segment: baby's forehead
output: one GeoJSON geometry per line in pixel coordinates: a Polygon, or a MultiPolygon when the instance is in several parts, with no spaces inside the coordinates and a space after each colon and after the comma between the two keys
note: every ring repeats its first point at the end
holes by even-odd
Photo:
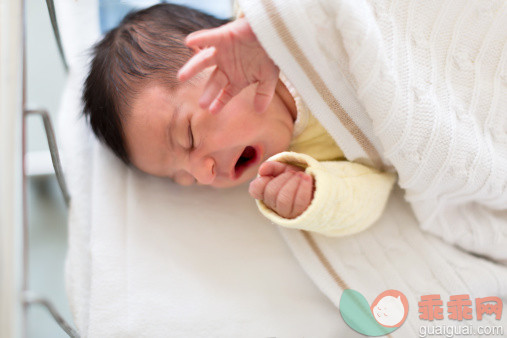
{"type": "Polygon", "coordinates": [[[175,89],[160,85],[160,84],[151,82],[138,89],[131,99],[125,111],[125,117],[135,119],[146,118],[146,115],[154,109],[167,109],[177,101],[177,94],[175,89]]]}

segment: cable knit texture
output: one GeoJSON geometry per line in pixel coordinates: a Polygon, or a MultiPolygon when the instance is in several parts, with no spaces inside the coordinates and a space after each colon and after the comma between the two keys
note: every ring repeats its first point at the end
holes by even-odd
{"type": "Polygon", "coordinates": [[[288,219],[280,216],[259,200],[255,201],[262,214],[273,222],[286,228],[306,230],[329,236],[341,236],[350,235],[361,231],[372,225],[382,214],[396,177],[393,173],[383,173],[375,169],[357,163],[353,163],[346,160],[342,151],[331,136],[311,113],[299,94],[289,81],[282,74],[281,78],[295,100],[297,112],[292,141],[289,148],[290,152],[283,152],[270,157],[267,161],[277,161],[294,165],[301,167],[314,178],[314,196],[308,208],[299,216],[293,219],[288,219]]]}
{"type": "Polygon", "coordinates": [[[399,175],[399,182],[423,229],[465,249],[503,262],[507,260],[507,3],[503,1],[441,1],[433,2],[372,0],[308,1],[261,0],[239,2],[261,43],[300,93],[310,109],[333,136],[349,160],[355,160],[378,152],[384,164],[392,164],[399,175]],[[336,105],[329,97],[336,98],[350,119],[335,113],[336,105]]]}

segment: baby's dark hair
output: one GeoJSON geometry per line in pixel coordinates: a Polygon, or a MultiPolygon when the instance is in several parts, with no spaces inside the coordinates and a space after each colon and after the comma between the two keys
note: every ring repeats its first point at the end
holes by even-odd
{"type": "Polygon", "coordinates": [[[177,72],[191,56],[192,52],[184,43],[185,37],[192,32],[202,29],[217,27],[228,22],[189,8],[171,4],[160,4],[149,8],[128,14],[117,27],[108,32],[93,48],[91,67],[85,83],[82,98],[84,106],[83,113],[87,118],[96,136],[104,143],[126,164],[130,163],[126,147],[122,123],[129,106],[141,88],[150,81],[155,81],[174,88],[178,82],[176,76],[177,72]]]}

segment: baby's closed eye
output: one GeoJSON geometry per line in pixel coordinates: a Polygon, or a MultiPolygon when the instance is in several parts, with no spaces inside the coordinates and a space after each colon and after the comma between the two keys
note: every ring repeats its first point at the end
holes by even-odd
{"type": "Polygon", "coordinates": [[[188,150],[190,151],[194,149],[194,137],[192,129],[192,126],[190,121],[189,119],[188,129],[188,133],[189,145],[188,150]]]}

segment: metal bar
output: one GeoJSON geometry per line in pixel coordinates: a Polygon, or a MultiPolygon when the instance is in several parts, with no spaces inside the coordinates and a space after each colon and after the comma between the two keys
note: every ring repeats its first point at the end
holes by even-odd
{"type": "MultiPolygon", "coordinates": [[[[46,110],[40,109],[36,110],[25,110],[24,115],[25,117],[32,114],[41,116],[43,121],[55,173],[67,207],[69,206],[70,198],[67,188],[60,161],[54,131],[49,114],[46,110]]],[[[58,325],[72,338],[80,338],[79,334],[71,327],[59,313],[54,305],[47,299],[37,295],[30,291],[28,291],[26,285],[23,289],[23,301],[25,308],[33,304],[38,304],[44,306],[49,312],[58,325]]],[[[28,257],[28,229],[25,230],[24,253],[25,257],[28,257]]],[[[25,271],[28,267],[28,262],[25,262],[25,271]]]]}
{"type": "Polygon", "coordinates": [[[68,73],[69,68],[64,52],[59,31],[55,8],[53,0],[46,0],[46,2],[53,30],[57,44],[58,49],[65,69],[68,73]]]}
{"type": "Polygon", "coordinates": [[[66,321],[58,312],[55,307],[50,301],[43,297],[37,295],[27,290],[24,294],[24,301],[26,305],[38,304],[44,306],[49,312],[53,318],[62,329],[72,338],[79,338],[79,335],[66,321]]]}
{"type": "Polygon", "coordinates": [[[62,192],[67,207],[69,207],[70,201],[70,197],[61,165],[58,149],[54,132],[49,114],[46,110],[40,109],[35,110],[25,110],[24,114],[26,116],[31,114],[38,115],[42,117],[46,133],[48,143],[51,155],[53,165],[58,183],[62,192]]]}
{"type": "MultiPolygon", "coordinates": [[[[45,307],[60,327],[72,338],[76,337],[79,338],[79,334],[72,328],[58,312],[50,301],[27,290],[28,262],[28,229],[26,215],[26,199],[23,195],[23,201],[22,205],[23,213],[23,243],[22,247],[23,257],[23,278],[22,287],[23,293],[22,298],[23,310],[23,316],[22,331],[24,327],[27,307],[32,304],[39,304],[45,307]]],[[[23,129],[22,142],[22,150],[21,157],[23,162],[25,151],[25,137],[24,133],[25,117],[31,114],[40,115],[42,118],[50,151],[54,170],[67,207],[69,206],[70,199],[59,157],[54,131],[49,114],[46,110],[23,110],[24,104],[24,98],[22,103],[19,107],[21,111],[23,129]]],[[[68,71],[68,65],[64,54],[58,27],[53,0],[46,0],[50,17],[58,48],[66,71],[68,71]]],[[[22,175],[22,190],[24,196],[26,189],[25,181],[26,177],[25,172],[23,166],[22,175]]],[[[24,331],[22,335],[4,335],[13,337],[24,335],[24,331]]],[[[24,80],[22,85],[24,97],[24,80]]],[[[4,336],[1,331],[0,329],[0,336],[4,336]]]]}
{"type": "Polygon", "coordinates": [[[0,337],[20,337],[24,336],[25,314],[21,299],[25,278],[23,267],[23,214],[24,209],[23,198],[23,147],[22,143],[23,121],[22,107],[24,102],[23,87],[24,32],[23,27],[23,1],[0,0],[0,337]]]}

